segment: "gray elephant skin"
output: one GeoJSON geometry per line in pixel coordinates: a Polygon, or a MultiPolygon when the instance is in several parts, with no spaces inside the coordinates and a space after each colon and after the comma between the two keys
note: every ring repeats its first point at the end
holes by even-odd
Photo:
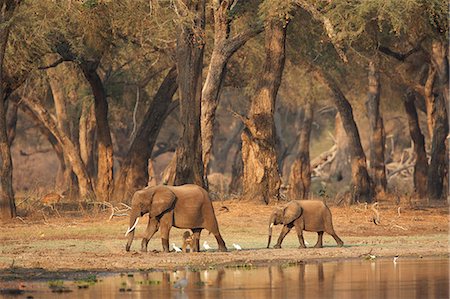
{"type": "Polygon", "coordinates": [[[129,237],[126,246],[126,251],[130,250],[139,217],[149,213],[149,221],[141,245],[141,251],[146,252],[149,241],[156,232],[160,229],[163,251],[169,253],[169,234],[172,227],[183,229],[191,229],[193,233],[194,245],[192,251],[199,252],[199,240],[202,229],[206,229],[214,235],[217,241],[220,251],[227,251],[226,245],[219,231],[218,224],[211,201],[206,190],[196,185],[190,184],[179,186],[166,186],[164,185],[144,188],[135,192],[132,198],[129,227],[125,235],[129,237]]]}
{"type": "Polygon", "coordinates": [[[336,241],[339,247],[343,246],[343,241],[338,237],[333,228],[331,211],[322,201],[316,200],[293,200],[281,207],[276,208],[271,215],[269,223],[269,232],[267,248],[269,248],[272,235],[272,227],[275,225],[282,224],[284,225],[277,242],[274,248],[281,248],[281,244],[284,238],[294,226],[295,227],[301,248],[306,248],[303,236],[303,231],[318,232],[318,240],[314,247],[319,248],[323,247],[322,241],[324,232],[330,234],[336,241]]]}

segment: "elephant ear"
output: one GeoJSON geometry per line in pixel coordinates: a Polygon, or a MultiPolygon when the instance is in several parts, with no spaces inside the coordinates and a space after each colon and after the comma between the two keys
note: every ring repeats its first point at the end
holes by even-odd
{"type": "Polygon", "coordinates": [[[288,224],[294,221],[301,216],[301,215],[303,211],[302,207],[297,202],[293,201],[289,203],[288,203],[284,209],[283,212],[283,222],[284,224],[288,224]]]}
{"type": "Polygon", "coordinates": [[[153,195],[150,211],[150,217],[156,217],[160,215],[164,212],[169,209],[174,205],[176,198],[175,194],[168,188],[166,187],[160,186],[162,187],[157,187],[153,195]]]}

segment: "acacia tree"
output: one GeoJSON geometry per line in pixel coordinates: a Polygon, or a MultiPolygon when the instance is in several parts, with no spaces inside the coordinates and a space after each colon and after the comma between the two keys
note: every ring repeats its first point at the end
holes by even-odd
{"type": "Polygon", "coordinates": [[[220,91],[224,81],[226,70],[226,66],[232,55],[250,39],[255,36],[263,30],[262,26],[256,24],[255,28],[251,28],[234,36],[230,36],[231,24],[235,17],[238,4],[236,0],[221,0],[219,1],[213,1],[214,31],[214,44],[204,85],[202,90],[201,111],[201,122],[202,150],[205,180],[207,183],[207,175],[210,157],[213,144],[213,130],[216,110],[218,105],[220,91]]]}
{"type": "Polygon", "coordinates": [[[125,198],[130,194],[137,190],[146,186],[148,181],[148,161],[152,154],[156,139],[163,124],[165,119],[171,110],[172,99],[177,89],[177,72],[174,66],[168,72],[160,86],[152,102],[148,107],[143,119],[132,140],[125,159],[122,164],[120,173],[115,188],[120,198],[125,198]]]}
{"type": "Polygon", "coordinates": [[[183,126],[183,131],[176,152],[176,161],[175,176],[173,180],[173,185],[179,185],[187,183],[194,183],[201,186],[205,186],[203,174],[202,152],[200,130],[201,89],[204,46],[205,12],[206,0],[200,0],[192,1],[182,0],[185,9],[184,13],[189,16],[190,22],[182,22],[179,29],[179,35],[177,39],[176,60],[178,75],[178,86],[180,102],[180,108],[181,122],[183,126]]]}
{"type": "Polygon", "coordinates": [[[380,110],[380,96],[381,92],[380,75],[377,67],[374,61],[369,61],[368,80],[369,84],[368,89],[368,97],[365,104],[370,125],[370,170],[374,185],[374,190],[377,195],[382,195],[386,192],[387,184],[385,164],[385,156],[384,152],[385,146],[385,132],[380,110]]]}
{"type": "Polygon", "coordinates": [[[9,93],[5,78],[4,63],[11,23],[10,22],[14,14],[16,8],[20,2],[19,0],[9,0],[0,2],[0,76],[0,158],[1,162],[0,175],[0,218],[4,220],[16,217],[16,210],[14,196],[12,177],[12,163],[10,147],[7,133],[6,114],[7,109],[5,103],[9,93]]]}
{"type": "Polygon", "coordinates": [[[353,110],[349,102],[335,80],[327,73],[322,69],[312,66],[315,70],[315,74],[320,81],[329,88],[333,95],[332,99],[340,115],[344,129],[349,140],[351,161],[352,177],[350,189],[351,199],[351,203],[355,203],[357,201],[368,202],[372,202],[373,198],[373,187],[367,169],[366,157],[362,147],[359,132],[353,116],[353,110]]]}
{"type": "Polygon", "coordinates": [[[243,119],[245,127],[241,135],[242,141],[243,178],[243,196],[245,198],[268,204],[271,200],[278,200],[279,196],[279,190],[281,183],[275,149],[275,134],[274,113],[277,94],[280,85],[285,62],[285,54],[286,32],[289,20],[288,13],[291,7],[287,4],[287,8],[278,6],[273,15],[268,15],[265,25],[265,58],[262,71],[257,82],[257,86],[254,95],[251,99],[250,107],[247,118],[243,119]]]}
{"type": "Polygon", "coordinates": [[[301,128],[298,146],[298,152],[294,162],[291,167],[289,178],[289,185],[291,186],[290,193],[290,197],[293,199],[308,199],[310,190],[311,180],[310,153],[309,153],[311,129],[313,120],[314,111],[313,104],[307,101],[304,106],[304,115],[301,128]]]}
{"type": "Polygon", "coordinates": [[[425,146],[425,139],[423,135],[419,124],[419,120],[415,104],[415,94],[412,89],[408,88],[405,92],[404,106],[408,119],[409,130],[411,138],[414,143],[414,150],[416,154],[416,161],[414,167],[414,176],[413,178],[415,191],[416,191],[420,198],[424,198],[426,196],[427,188],[427,183],[428,163],[426,155],[425,146]]]}

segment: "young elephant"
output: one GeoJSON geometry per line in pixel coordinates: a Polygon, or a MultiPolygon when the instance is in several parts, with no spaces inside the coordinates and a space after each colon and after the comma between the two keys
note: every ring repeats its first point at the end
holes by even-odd
{"type": "Polygon", "coordinates": [[[277,243],[273,248],[281,248],[281,243],[289,231],[295,226],[300,244],[300,248],[306,248],[303,236],[303,230],[318,233],[318,240],[314,247],[321,248],[322,246],[323,233],[326,232],[332,236],[340,247],[343,246],[343,242],[336,234],[333,227],[331,213],[329,209],[322,201],[314,200],[294,200],[281,207],[277,208],[272,214],[270,218],[269,229],[269,235],[267,247],[268,249],[270,245],[273,225],[284,224],[283,228],[278,239],[277,243]]]}

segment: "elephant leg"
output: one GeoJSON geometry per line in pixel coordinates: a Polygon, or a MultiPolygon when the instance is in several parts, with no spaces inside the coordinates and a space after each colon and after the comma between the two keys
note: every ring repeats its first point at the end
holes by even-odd
{"type": "Polygon", "coordinates": [[[199,252],[200,250],[200,236],[202,229],[200,228],[195,228],[197,229],[192,229],[193,235],[193,245],[192,252],[199,252]]]}
{"type": "Polygon", "coordinates": [[[160,231],[163,250],[163,251],[167,253],[169,252],[169,237],[170,231],[172,227],[173,221],[173,217],[172,213],[165,213],[160,219],[160,231]]]}
{"type": "Polygon", "coordinates": [[[223,239],[220,233],[218,232],[219,233],[215,234],[214,235],[217,241],[219,247],[219,251],[223,252],[227,252],[227,248],[223,239]]]}
{"type": "Polygon", "coordinates": [[[344,243],[337,235],[334,231],[331,233],[329,233],[335,240],[338,246],[341,247],[345,244],[344,243]]]}
{"type": "Polygon", "coordinates": [[[322,248],[323,246],[322,241],[323,243],[323,233],[324,233],[323,231],[319,231],[318,234],[318,239],[316,244],[315,244],[314,248],[322,248]]]}
{"type": "Polygon", "coordinates": [[[280,248],[281,248],[281,244],[286,235],[287,235],[292,228],[294,226],[290,225],[284,225],[277,242],[275,246],[273,247],[277,249],[280,248]]]}
{"type": "Polygon", "coordinates": [[[158,231],[159,227],[159,223],[157,219],[152,217],[148,219],[150,220],[149,221],[144,235],[144,237],[142,240],[141,247],[141,251],[143,252],[147,252],[147,247],[148,243],[155,233],[158,231]]]}
{"type": "Polygon", "coordinates": [[[295,225],[295,227],[297,234],[300,246],[298,247],[301,248],[306,248],[305,241],[304,243],[303,231],[303,227],[301,227],[297,225],[295,225]]]}

